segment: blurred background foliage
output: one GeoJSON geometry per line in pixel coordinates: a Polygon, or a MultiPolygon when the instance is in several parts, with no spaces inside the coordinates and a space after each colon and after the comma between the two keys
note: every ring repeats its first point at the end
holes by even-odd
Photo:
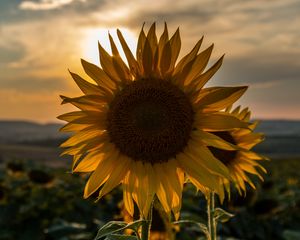
{"type": "MultiPolygon", "coordinates": [[[[125,216],[122,207],[122,193],[120,189],[115,190],[95,204],[96,195],[87,200],[82,199],[83,189],[87,176],[68,173],[65,168],[55,168],[39,165],[35,162],[16,160],[10,160],[0,169],[0,240],[32,240],[45,239],[49,240],[82,239],[94,239],[99,227],[111,220],[122,220],[125,216]]],[[[230,201],[225,201],[223,208],[230,212],[236,214],[234,218],[223,224],[219,224],[218,229],[219,235],[224,239],[299,239],[300,233],[300,175],[299,171],[300,165],[299,159],[286,158],[263,163],[268,170],[269,174],[265,176],[263,184],[256,179],[257,190],[255,191],[249,188],[245,197],[241,197],[234,190],[230,201]]],[[[206,203],[204,197],[194,189],[191,185],[187,184],[183,195],[183,206],[180,218],[200,221],[206,218],[205,211],[206,203]]],[[[176,227],[176,239],[187,240],[203,237],[195,225],[176,227]]],[[[169,230],[157,213],[153,225],[154,236],[158,239],[164,239],[164,232],[169,230]]]]}

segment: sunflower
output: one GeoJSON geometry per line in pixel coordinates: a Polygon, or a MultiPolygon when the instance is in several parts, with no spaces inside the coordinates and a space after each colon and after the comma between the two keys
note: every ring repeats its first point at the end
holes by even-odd
{"type": "MultiPolygon", "coordinates": [[[[208,147],[214,156],[218,159],[228,168],[232,183],[241,195],[246,193],[246,183],[248,183],[251,187],[255,189],[255,186],[251,180],[248,175],[249,173],[258,176],[263,182],[263,178],[261,174],[258,169],[266,174],[265,168],[259,163],[262,160],[268,160],[267,158],[256,153],[250,150],[255,146],[264,140],[264,133],[257,133],[253,132],[257,125],[258,121],[251,123],[249,122],[251,114],[247,107],[243,109],[239,106],[230,112],[230,106],[225,111],[245,122],[250,124],[248,125],[248,129],[237,129],[226,131],[212,132],[214,135],[227,142],[237,146],[237,150],[230,151],[213,147],[208,147]]],[[[220,184],[224,186],[229,196],[230,196],[230,183],[228,179],[220,178],[220,184]]],[[[224,195],[220,194],[222,200],[224,195]]]]}
{"type": "Polygon", "coordinates": [[[122,59],[111,35],[109,35],[112,56],[99,44],[99,49],[101,68],[84,60],[80,61],[86,73],[94,82],[87,81],[75,73],[69,72],[84,95],[73,98],[62,96],[62,103],[70,103],[80,110],[61,115],[57,118],[69,122],[60,130],[75,133],[61,146],[67,148],[63,153],[73,155],[73,171],[91,173],[84,190],[84,199],[99,191],[99,199],[121,183],[123,188],[124,205],[129,213],[133,215],[135,202],[143,217],[147,217],[152,200],[156,196],[168,214],[173,213],[178,220],[180,210],[183,185],[186,174],[210,189],[218,192],[220,187],[217,176],[229,179],[229,172],[226,166],[209,151],[208,146],[229,150],[235,149],[233,145],[217,138],[207,131],[227,131],[236,128],[247,128],[248,124],[232,115],[221,111],[236,101],[245,91],[247,87],[226,87],[202,88],[221,66],[223,57],[206,70],[209,59],[213,49],[213,45],[199,53],[203,38],[199,40],[192,50],[177,63],[181,45],[179,28],[170,39],[166,26],[158,41],[156,34],[156,26],[154,22],[146,36],[143,27],[139,35],[135,57],[129,48],[121,32],[117,29],[117,35],[127,59],[127,64],[122,59]]]}

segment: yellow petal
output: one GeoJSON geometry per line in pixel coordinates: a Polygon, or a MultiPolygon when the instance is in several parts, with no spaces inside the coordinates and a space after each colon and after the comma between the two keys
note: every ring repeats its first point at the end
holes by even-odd
{"type": "Polygon", "coordinates": [[[133,195],[133,199],[135,200],[142,215],[145,219],[147,216],[147,201],[150,196],[148,194],[148,189],[147,174],[143,165],[140,161],[137,161],[132,163],[132,172],[131,177],[135,179],[131,180],[134,182],[133,186],[134,186],[133,190],[134,194],[133,195]]]}
{"type": "Polygon", "coordinates": [[[79,124],[67,123],[67,124],[63,126],[63,127],[59,129],[59,131],[64,132],[77,132],[82,130],[88,126],[89,125],[79,124]]]}
{"type": "Polygon", "coordinates": [[[196,104],[197,109],[204,109],[202,110],[206,112],[213,111],[217,111],[222,110],[229,106],[230,106],[242,96],[247,89],[249,87],[245,86],[240,86],[242,87],[220,87],[215,89],[210,93],[205,95],[204,97],[200,98],[196,104]]]}
{"type": "Polygon", "coordinates": [[[179,217],[181,207],[181,203],[183,186],[183,181],[180,180],[179,177],[177,169],[177,163],[178,162],[173,159],[166,162],[168,163],[163,163],[162,166],[166,176],[168,176],[167,178],[169,191],[174,191],[171,204],[172,210],[176,219],[180,218],[179,217]]]}
{"type": "Polygon", "coordinates": [[[77,107],[82,110],[101,111],[101,108],[103,108],[103,105],[107,104],[108,100],[109,101],[106,97],[98,95],[86,95],[78,97],[72,98],[71,98],[64,96],[59,96],[63,99],[62,104],[70,103],[71,104],[77,107]]]}
{"type": "Polygon", "coordinates": [[[119,155],[119,153],[116,149],[111,152],[106,154],[106,158],[101,161],[96,169],[92,174],[86,184],[84,191],[84,198],[87,198],[100,188],[107,180],[112,172],[113,172],[115,168],[116,160],[119,155]]]}
{"type": "Polygon", "coordinates": [[[218,184],[217,177],[217,175],[215,175],[209,172],[207,168],[206,168],[201,164],[193,158],[189,156],[184,153],[182,153],[175,156],[184,172],[186,172],[186,173],[197,181],[197,185],[202,185],[211,189],[216,189],[218,184]]]}
{"type": "Polygon", "coordinates": [[[106,122],[105,124],[106,118],[106,113],[107,109],[104,109],[103,112],[93,111],[82,111],[84,114],[81,116],[70,121],[71,122],[77,124],[94,124],[96,128],[103,130],[106,128],[106,122]]]}
{"type": "Polygon", "coordinates": [[[248,124],[242,121],[237,118],[227,114],[220,114],[222,113],[214,114],[204,114],[197,112],[195,118],[195,126],[200,129],[203,129],[207,131],[222,131],[231,130],[237,128],[248,128],[248,124]]]}
{"type": "Polygon", "coordinates": [[[205,144],[207,146],[211,146],[222,149],[227,150],[238,150],[239,148],[239,147],[226,141],[219,137],[215,135],[208,132],[205,132],[201,130],[196,130],[191,132],[191,138],[197,142],[201,142],[205,144]]]}
{"type": "Polygon", "coordinates": [[[82,78],[78,75],[69,71],[72,77],[76,83],[82,91],[84,93],[88,95],[102,95],[103,93],[98,86],[95,85],[88,82],[82,78]]]}
{"type": "Polygon", "coordinates": [[[168,71],[170,67],[172,55],[172,52],[170,42],[168,41],[164,46],[161,55],[160,66],[160,71],[163,77],[164,76],[165,76],[168,71]]]}
{"type": "Polygon", "coordinates": [[[86,74],[90,77],[100,86],[102,86],[113,91],[116,89],[116,82],[111,79],[101,68],[97,66],[82,59],[81,58],[81,63],[86,74]]]}
{"type": "Polygon", "coordinates": [[[156,51],[157,47],[157,41],[158,43],[157,38],[155,30],[156,32],[156,26],[155,21],[151,26],[148,32],[147,37],[148,40],[151,47],[153,54],[156,51]]]}
{"type": "Polygon", "coordinates": [[[254,160],[270,160],[267,157],[263,156],[251,151],[243,151],[239,153],[247,158],[254,160]]]}
{"type": "Polygon", "coordinates": [[[157,179],[158,179],[157,192],[156,191],[157,196],[165,211],[168,215],[170,214],[171,210],[172,199],[170,195],[172,193],[167,192],[167,189],[165,189],[165,184],[164,179],[165,177],[163,172],[160,166],[159,165],[161,164],[155,164],[154,167],[157,179]]]}
{"type": "Polygon", "coordinates": [[[149,42],[147,38],[144,45],[143,54],[143,58],[142,60],[144,72],[144,76],[150,76],[152,72],[152,67],[153,61],[152,63],[153,58],[153,55],[151,47],[149,42]]]}
{"type": "MultiPolygon", "coordinates": [[[[168,30],[166,22],[164,26],[164,31],[159,40],[158,47],[158,52],[159,56],[158,61],[158,65],[162,65],[163,63],[161,62],[166,61],[170,61],[168,57],[169,56],[169,50],[168,49],[164,50],[165,46],[169,41],[168,30]],[[163,57],[164,55],[167,56],[167,58],[163,57]],[[165,51],[167,52],[163,54],[163,51],[165,51]]],[[[170,42],[168,47],[170,50],[171,51],[170,42]]],[[[167,65],[169,64],[164,64],[167,65]]],[[[170,56],[170,58],[172,57],[170,56]]]]}
{"type": "Polygon", "coordinates": [[[119,52],[117,48],[111,35],[109,33],[108,36],[109,34],[109,39],[112,52],[113,56],[119,57],[119,55],[120,57],[119,52]]]}
{"type": "MultiPolygon", "coordinates": [[[[136,56],[138,63],[142,63],[143,53],[144,45],[146,40],[146,36],[143,29],[144,25],[143,26],[139,35],[137,46],[136,52],[136,56]]],[[[142,65],[140,65],[140,68],[142,68],[142,65]]]]}
{"type": "Polygon", "coordinates": [[[224,56],[224,54],[214,65],[205,72],[192,81],[191,85],[192,84],[196,84],[197,88],[195,89],[197,90],[201,89],[208,81],[218,70],[221,67],[224,56]]]}
{"type": "Polygon", "coordinates": [[[244,116],[242,120],[247,121],[245,122],[249,122],[251,115],[251,111],[248,111],[246,115],[244,116]]]}
{"type": "Polygon", "coordinates": [[[92,152],[88,154],[79,162],[79,164],[75,167],[74,168],[73,172],[91,172],[95,170],[100,162],[102,161],[105,156],[103,153],[99,152],[92,152]]]}
{"type": "Polygon", "coordinates": [[[215,174],[219,175],[219,176],[227,178],[230,178],[228,169],[227,168],[223,163],[216,158],[214,156],[209,150],[207,147],[199,145],[200,144],[192,140],[190,140],[189,144],[187,147],[186,154],[201,164],[215,174]]]}
{"type": "Polygon", "coordinates": [[[238,115],[241,108],[241,106],[237,106],[231,113],[233,115],[239,116],[238,115]]]}
{"type": "Polygon", "coordinates": [[[197,56],[195,59],[192,67],[191,70],[188,75],[185,79],[184,81],[184,85],[187,85],[193,80],[201,74],[207,65],[208,62],[213,49],[213,46],[215,45],[212,45],[199,54],[197,56]]]}
{"type": "Polygon", "coordinates": [[[126,57],[131,71],[134,75],[137,74],[138,70],[138,66],[137,62],[134,57],[127,44],[120,30],[117,30],[117,34],[121,44],[126,57]]]}
{"type": "Polygon", "coordinates": [[[236,139],[237,141],[239,146],[246,149],[250,149],[264,140],[264,134],[260,133],[249,133],[251,134],[244,135],[239,137],[238,135],[236,139]]]}
{"type": "Polygon", "coordinates": [[[112,58],[105,50],[101,45],[102,44],[98,43],[98,47],[100,56],[100,62],[103,69],[106,74],[112,79],[116,82],[121,82],[121,80],[118,75],[114,67],[112,58]]]}
{"type": "Polygon", "coordinates": [[[184,66],[195,58],[198,52],[203,41],[203,36],[197,43],[191,51],[191,52],[182,58],[176,66],[174,70],[174,74],[175,74],[181,71],[184,67],[184,66]]]}
{"type": "Polygon", "coordinates": [[[121,57],[113,57],[112,60],[113,65],[119,78],[123,81],[127,83],[131,81],[131,75],[129,71],[129,70],[125,64],[122,60],[121,57]]]}
{"type": "Polygon", "coordinates": [[[102,197],[108,193],[113,189],[120,184],[120,183],[124,178],[128,172],[129,168],[130,169],[129,165],[131,162],[131,160],[127,157],[123,156],[119,156],[117,164],[114,166],[114,170],[111,173],[109,177],[101,189],[99,193],[99,195],[98,199],[102,198],[102,197]]]}
{"type": "Polygon", "coordinates": [[[244,120],[245,116],[248,114],[249,110],[248,108],[244,108],[239,114],[238,118],[242,120],[244,120]]]}
{"type": "Polygon", "coordinates": [[[173,69],[175,65],[177,58],[178,58],[181,47],[181,40],[180,38],[179,27],[171,38],[170,41],[172,55],[170,67],[173,69]]]}
{"type": "Polygon", "coordinates": [[[72,122],[70,121],[77,119],[81,117],[86,116],[86,113],[83,111],[75,111],[67,113],[61,115],[57,117],[58,119],[63,120],[68,122],[72,122]]]}
{"type": "Polygon", "coordinates": [[[123,181],[123,195],[124,205],[128,213],[133,217],[134,213],[134,205],[132,197],[132,193],[129,187],[129,176],[130,172],[128,172],[123,181]]]}
{"type": "Polygon", "coordinates": [[[145,178],[144,179],[144,186],[148,186],[146,188],[146,196],[147,196],[145,204],[143,211],[145,216],[147,216],[149,212],[151,205],[153,201],[154,196],[157,190],[157,187],[156,176],[153,169],[152,165],[148,163],[145,163],[143,166],[144,172],[143,174],[147,177],[145,178]]]}
{"type": "Polygon", "coordinates": [[[82,131],[77,133],[71,137],[59,146],[64,147],[66,147],[73,146],[79,143],[88,139],[90,139],[96,136],[100,137],[99,138],[99,141],[101,141],[101,137],[104,138],[101,136],[103,133],[104,132],[100,130],[96,131],[93,130],[89,131],[82,131]]]}
{"type": "Polygon", "coordinates": [[[189,74],[193,66],[195,59],[192,60],[185,65],[182,70],[172,77],[174,78],[172,79],[174,84],[182,88],[183,85],[186,78],[189,74]]]}

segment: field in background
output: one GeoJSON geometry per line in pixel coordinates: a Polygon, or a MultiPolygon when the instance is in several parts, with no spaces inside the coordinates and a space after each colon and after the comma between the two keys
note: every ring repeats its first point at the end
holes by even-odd
{"type": "MultiPolygon", "coordinates": [[[[122,193],[120,189],[114,190],[97,203],[94,202],[96,195],[87,200],[82,199],[83,189],[87,176],[67,173],[65,168],[54,168],[28,161],[9,161],[0,171],[0,240],[67,240],[86,240],[93,239],[99,227],[110,220],[122,220],[123,216],[122,205],[122,193]]],[[[262,184],[256,179],[257,192],[249,188],[245,198],[233,193],[230,201],[225,201],[224,208],[228,211],[235,214],[235,217],[225,224],[220,224],[218,230],[223,239],[251,239],[255,240],[276,239],[281,240],[299,239],[300,219],[300,159],[278,159],[264,164],[269,173],[262,184]]],[[[182,219],[192,219],[198,221],[205,218],[205,202],[203,196],[195,191],[192,186],[186,184],[183,196],[183,206],[181,214],[182,219]]],[[[195,226],[181,227],[181,231],[177,233],[177,239],[184,240],[197,239],[201,234],[195,226]]],[[[166,229],[158,215],[155,216],[152,231],[162,231],[166,229]]]]}

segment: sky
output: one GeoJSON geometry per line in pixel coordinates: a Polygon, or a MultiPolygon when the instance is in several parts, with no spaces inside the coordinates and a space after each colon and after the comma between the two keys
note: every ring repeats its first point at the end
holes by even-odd
{"type": "Polygon", "coordinates": [[[97,46],[98,40],[108,49],[108,31],[116,38],[115,28],[121,29],[134,52],[137,37],[143,23],[146,31],[154,20],[157,24],[157,32],[160,36],[165,20],[171,33],[179,26],[182,40],[181,56],[187,53],[202,36],[204,36],[203,50],[213,42],[215,47],[211,59],[211,64],[225,53],[223,65],[210,82],[210,86],[226,86],[249,85],[249,89],[237,103],[251,108],[254,118],[267,119],[300,119],[300,13],[300,0],[187,0],[183,1],[165,0],[153,1],[135,0],[0,0],[0,119],[32,120],[45,123],[57,121],[55,117],[72,109],[70,106],[61,106],[59,95],[79,96],[80,92],[69,75],[68,70],[84,75],[80,63],[81,58],[99,65],[97,46]]]}

